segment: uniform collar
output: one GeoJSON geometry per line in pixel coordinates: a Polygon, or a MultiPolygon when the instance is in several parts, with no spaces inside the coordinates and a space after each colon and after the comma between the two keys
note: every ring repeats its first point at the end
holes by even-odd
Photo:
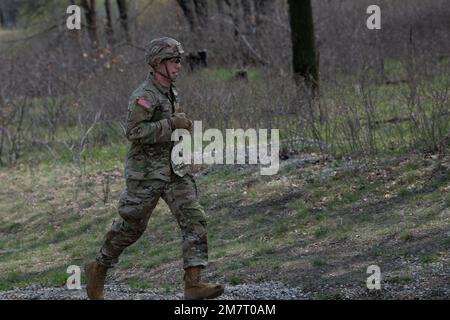
{"type": "Polygon", "coordinates": [[[172,90],[172,94],[177,91],[175,87],[172,83],[169,88],[163,86],[157,81],[155,79],[152,74],[153,73],[149,73],[148,76],[148,82],[150,83],[158,89],[158,91],[159,91],[166,96],[171,96],[171,92],[172,90]]]}

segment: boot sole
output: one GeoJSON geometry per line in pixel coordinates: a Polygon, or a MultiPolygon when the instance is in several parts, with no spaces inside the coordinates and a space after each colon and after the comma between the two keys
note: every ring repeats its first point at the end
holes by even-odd
{"type": "Polygon", "coordinates": [[[219,291],[207,297],[206,299],[211,299],[221,296],[224,292],[224,288],[221,288],[219,291]]]}
{"type": "Polygon", "coordinates": [[[197,300],[212,299],[216,298],[220,296],[224,293],[224,289],[223,287],[216,292],[210,295],[205,297],[201,296],[185,296],[184,299],[187,300],[197,300]]]}

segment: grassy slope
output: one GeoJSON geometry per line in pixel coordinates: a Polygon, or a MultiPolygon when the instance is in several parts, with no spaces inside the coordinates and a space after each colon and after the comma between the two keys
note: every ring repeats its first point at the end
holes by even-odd
{"type": "MultiPolygon", "coordinates": [[[[438,263],[448,264],[449,229],[450,185],[449,159],[424,159],[416,154],[401,158],[386,158],[363,165],[341,162],[325,163],[295,159],[285,162],[279,173],[271,177],[260,176],[258,170],[250,169],[212,168],[208,173],[198,177],[201,201],[207,211],[211,262],[207,277],[233,284],[274,280],[279,280],[294,286],[299,285],[316,292],[318,298],[339,296],[339,285],[365,293],[366,268],[372,264],[380,265],[385,283],[401,286],[411,281],[412,267],[421,269],[426,278],[421,285],[435,288],[437,296],[442,295],[442,281],[432,275],[426,276],[426,266],[438,263]]],[[[105,166],[102,162],[88,166],[86,176],[80,181],[78,168],[68,165],[41,165],[34,169],[23,165],[13,169],[0,169],[0,178],[4,186],[0,191],[0,289],[39,283],[45,285],[63,285],[67,276],[66,269],[71,264],[82,265],[93,257],[116,214],[117,199],[124,184],[121,162],[109,160],[105,166]],[[103,202],[106,173],[110,176],[110,192],[108,202],[103,202]]],[[[180,234],[167,206],[161,201],[156,208],[147,230],[141,239],[125,251],[118,266],[111,273],[110,278],[138,287],[160,286],[168,290],[179,290],[181,277],[180,234]]]]}

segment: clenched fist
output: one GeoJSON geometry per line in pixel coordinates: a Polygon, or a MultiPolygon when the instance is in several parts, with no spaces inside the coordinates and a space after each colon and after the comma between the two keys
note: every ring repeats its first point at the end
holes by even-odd
{"type": "Polygon", "coordinates": [[[191,129],[193,124],[191,120],[187,118],[185,113],[175,113],[171,116],[170,120],[172,128],[173,129],[186,129],[190,130],[191,129]]]}

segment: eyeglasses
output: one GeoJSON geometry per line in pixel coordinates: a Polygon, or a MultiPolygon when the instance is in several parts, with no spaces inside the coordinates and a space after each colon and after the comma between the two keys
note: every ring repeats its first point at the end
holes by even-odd
{"type": "Polygon", "coordinates": [[[180,64],[181,62],[181,58],[179,57],[176,57],[168,59],[168,61],[173,63],[180,64]]]}

